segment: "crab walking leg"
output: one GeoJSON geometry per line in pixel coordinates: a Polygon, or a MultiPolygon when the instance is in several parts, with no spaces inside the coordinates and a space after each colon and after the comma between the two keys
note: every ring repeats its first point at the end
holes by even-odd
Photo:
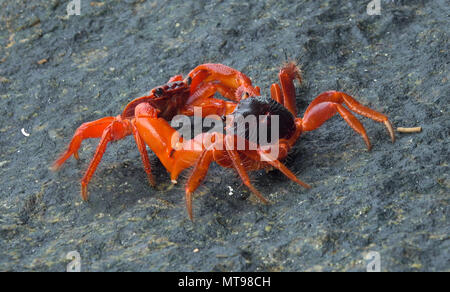
{"type": "MultiPolygon", "coordinates": [[[[293,82],[296,78],[300,84],[302,81],[301,74],[299,69],[294,63],[290,62],[281,69],[279,73],[279,79],[281,87],[281,91],[283,96],[283,104],[296,118],[297,114],[295,92],[295,87],[293,82]]],[[[274,85],[277,86],[279,85],[274,85]]]]}
{"type": "Polygon", "coordinates": [[[235,170],[236,170],[244,184],[264,203],[269,203],[269,201],[264,197],[262,195],[251,183],[248,175],[242,162],[238,152],[235,150],[233,150],[235,145],[234,144],[233,137],[229,135],[225,135],[226,150],[227,154],[228,154],[233,165],[235,170]]]}
{"type": "Polygon", "coordinates": [[[155,180],[152,174],[151,167],[148,155],[145,144],[141,138],[137,129],[134,123],[132,123],[133,136],[134,136],[136,144],[140,153],[142,162],[143,162],[145,172],[146,172],[148,179],[149,183],[153,186],[155,186],[156,185],[155,180]]]}
{"type": "Polygon", "coordinates": [[[190,219],[193,220],[192,203],[192,196],[193,192],[197,189],[206,176],[210,165],[214,159],[213,155],[213,151],[214,144],[209,147],[209,148],[202,152],[195,165],[192,172],[187,181],[185,189],[185,195],[187,211],[190,219]]]}
{"type": "MultiPolygon", "coordinates": [[[[272,155],[264,150],[260,148],[256,150],[248,150],[243,152],[247,157],[255,161],[260,161],[270,165],[280,171],[286,176],[293,181],[305,188],[311,188],[311,186],[297,178],[289,169],[276,158],[272,155]]],[[[280,154],[286,151],[287,152],[288,146],[284,144],[286,140],[275,146],[280,148],[280,154]]],[[[287,155],[280,155],[280,157],[284,157],[287,155]]]]}
{"type": "Polygon", "coordinates": [[[84,201],[87,201],[88,195],[87,187],[97,167],[101,160],[103,155],[106,150],[108,142],[112,140],[111,133],[111,125],[104,130],[103,134],[88,168],[85,173],[81,181],[81,196],[84,201]]]}
{"type": "Polygon", "coordinates": [[[236,100],[235,92],[236,94],[236,88],[229,87],[219,81],[212,81],[214,82],[200,83],[194,91],[191,90],[190,96],[186,103],[190,104],[194,103],[197,99],[205,98],[209,98],[213,96],[217,92],[221,94],[224,97],[231,100],[236,100]]]}
{"type": "Polygon", "coordinates": [[[311,186],[297,178],[287,167],[278,160],[272,157],[268,154],[263,151],[263,150],[260,149],[256,151],[259,156],[260,160],[262,160],[266,162],[283,173],[286,176],[293,181],[305,188],[311,188],[311,186]]]}
{"type": "Polygon", "coordinates": [[[104,152],[106,151],[107,145],[110,141],[114,141],[122,139],[132,133],[130,120],[122,120],[118,115],[104,130],[102,134],[101,139],[97,147],[96,151],[84,176],[81,182],[82,189],[81,190],[81,195],[85,202],[88,198],[87,186],[103,156],[104,152]]]}
{"type": "Polygon", "coordinates": [[[194,115],[194,107],[201,107],[203,118],[204,116],[217,114],[215,115],[224,116],[232,113],[237,105],[236,102],[217,99],[213,97],[216,92],[218,92],[226,98],[230,99],[234,99],[235,90],[226,87],[222,84],[215,82],[217,83],[212,83],[202,84],[197,90],[192,93],[187,101],[185,106],[183,110],[181,110],[181,114],[189,115],[190,116],[194,115]]]}
{"type": "Polygon", "coordinates": [[[364,127],[358,119],[348,110],[343,106],[339,104],[331,103],[329,104],[331,104],[335,107],[338,112],[343,118],[352,128],[355,131],[362,136],[367,146],[368,150],[371,150],[371,144],[365,129],[364,127]]]}
{"type": "Polygon", "coordinates": [[[234,89],[235,93],[233,98],[230,96],[229,98],[236,101],[240,101],[244,93],[247,93],[245,97],[252,96],[260,96],[260,88],[256,86],[253,88],[250,78],[241,72],[227,66],[220,64],[202,64],[193,69],[188,75],[188,76],[192,78],[191,89],[191,95],[201,83],[210,83],[218,80],[224,87],[234,89]]]}
{"type": "Polygon", "coordinates": [[[271,95],[272,99],[273,99],[279,103],[283,105],[284,103],[284,101],[283,94],[282,94],[280,86],[276,83],[275,83],[273,84],[272,84],[270,89],[271,93],[271,95]]]}
{"type": "Polygon", "coordinates": [[[178,113],[181,115],[194,116],[195,112],[195,108],[201,108],[202,117],[208,117],[206,116],[216,115],[220,117],[228,115],[233,112],[237,105],[236,103],[214,98],[202,98],[201,100],[197,100],[194,104],[187,105],[178,113]]]}
{"type": "Polygon", "coordinates": [[[106,117],[95,121],[84,123],[76,130],[74,135],[66,151],[53,163],[52,167],[53,171],[59,169],[72,154],[77,160],[79,159],[78,152],[82,142],[84,139],[93,138],[101,138],[104,131],[115,119],[114,117],[106,117]]]}
{"type": "MultiPolygon", "coordinates": [[[[376,111],[362,105],[352,97],[344,92],[332,91],[328,91],[321,94],[314,99],[311,103],[306,110],[303,118],[303,122],[309,122],[310,118],[312,126],[317,123],[312,120],[316,119],[319,121],[322,121],[319,126],[325,121],[321,118],[317,119],[317,116],[320,115],[319,110],[317,108],[320,104],[326,102],[330,102],[340,104],[344,104],[352,111],[360,115],[364,116],[373,120],[384,124],[388,131],[393,143],[395,140],[395,136],[393,128],[387,116],[384,115],[376,111]]],[[[325,115],[329,115],[328,114],[329,109],[323,109],[325,115]]],[[[329,119],[332,115],[328,117],[329,119]]]]}
{"type": "Polygon", "coordinates": [[[352,127],[352,129],[362,136],[367,146],[368,150],[372,149],[371,148],[371,144],[363,125],[361,123],[351,112],[341,105],[337,103],[331,102],[323,102],[316,105],[309,110],[307,115],[304,116],[303,121],[303,131],[311,131],[316,129],[322,125],[326,121],[332,117],[337,112],[341,115],[344,120],[352,127]]]}
{"type": "Polygon", "coordinates": [[[66,152],[61,155],[60,158],[55,161],[52,168],[56,170],[73,154],[78,160],[78,150],[83,140],[89,138],[101,138],[95,153],[85,174],[81,182],[82,187],[81,194],[83,200],[87,200],[88,196],[87,190],[87,186],[97,167],[106,149],[108,142],[122,139],[127,136],[132,134],[131,124],[129,120],[123,120],[120,115],[115,117],[106,117],[95,121],[82,124],[76,131],[66,152]]]}

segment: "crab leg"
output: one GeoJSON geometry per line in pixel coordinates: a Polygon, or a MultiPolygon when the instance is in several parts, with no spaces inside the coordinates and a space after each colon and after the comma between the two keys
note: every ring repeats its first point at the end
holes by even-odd
{"type": "Polygon", "coordinates": [[[102,137],[104,130],[116,119],[113,117],[106,117],[95,121],[84,123],[76,130],[74,135],[67,149],[53,164],[52,169],[55,170],[59,169],[72,154],[77,160],[79,159],[78,152],[79,149],[83,140],[90,138],[98,138],[102,137]]]}
{"type": "Polygon", "coordinates": [[[271,89],[271,95],[273,99],[282,104],[296,117],[297,115],[296,103],[295,92],[295,87],[293,82],[296,78],[301,84],[302,80],[300,70],[293,62],[287,64],[281,69],[279,73],[279,77],[280,85],[276,83],[272,84],[271,89]]]}
{"type": "Polygon", "coordinates": [[[181,110],[179,114],[189,116],[194,116],[195,112],[195,108],[201,108],[202,117],[214,115],[221,117],[231,114],[233,112],[237,105],[236,103],[214,98],[207,98],[209,99],[204,98],[196,101],[195,104],[187,105],[181,110]]]}
{"type": "Polygon", "coordinates": [[[311,188],[311,186],[304,182],[300,180],[283,164],[279,161],[280,160],[275,159],[268,154],[263,151],[263,150],[260,149],[256,151],[259,157],[261,161],[262,160],[263,160],[272,166],[280,171],[286,176],[293,181],[305,188],[311,188]]]}
{"type": "Polygon", "coordinates": [[[313,106],[303,120],[303,131],[310,131],[316,129],[321,126],[324,122],[330,118],[331,118],[337,111],[351,128],[363,137],[369,151],[371,148],[371,144],[364,127],[358,119],[348,110],[343,106],[337,103],[331,102],[323,102],[313,106]]]}
{"type": "Polygon", "coordinates": [[[103,132],[103,134],[88,168],[85,173],[81,181],[81,196],[84,201],[87,201],[88,195],[87,187],[97,167],[100,162],[107,147],[108,142],[112,141],[111,128],[110,124],[103,132]]]}
{"type": "Polygon", "coordinates": [[[191,93],[189,99],[187,100],[187,104],[191,104],[200,98],[209,98],[213,96],[217,91],[224,97],[231,100],[236,100],[235,91],[236,93],[236,88],[227,87],[227,86],[219,81],[212,81],[210,82],[202,83],[198,85],[194,92],[191,88],[191,93]]]}
{"type": "Polygon", "coordinates": [[[390,135],[392,142],[395,142],[395,134],[389,119],[384,115],[360,104],[353,98],[345,93],[336,91],[329,91],[321,94],[315,99],[311,103],[306,110],[303,119],[303,131],[310,131],[318,128],[327,120],[333,116],[337,111],[351,127],[363,137],[369,150],[371,146],[368,138],[363,126],[353,114],[341,105],[345,104],[351,111],[371,119],[378,122],[384,123],[390,135]]]}
{"type": "Polygon", "coordinates": [[[81,182],[81,195],[85,202],[88,198],[87,186],[93,175],[97,167],[100,162],[109,142],[122,139],[127,136],[131,134],[130,123],[128,120],[122,120],[118,115],[103,131],[100,141],[98,145],[95,153],[83,178],[81,182]]]}
{"type": "Polygon", "coordinates": [[[234,143],[232,139],[232,136],[228,135],[226,135],[225,140],[226,146],[226,150],[235,169],[237,171],[243,182],[263,203],[268,203],[269,201],[265,198],[262,195],[251,183],[248,175],[242,162],[238,152],[232,149],[234,149],[234,143]]]}
{"type": "Polygon", "coordinates": [[[140,153],[142,162],[143,162],[145,172],[146,172],[148,179],[149,183],[153,186],[157,185],[151,171],[151,167],[148,155],[145,144],[141,138],[134,123],[132,123],[132,129],[136,144],[140,153]]]}
{"type": "Polygon", "coordinates": [[[191,220],[193,220],[192,205],[192,196],[193,192],[197,189],[206,176],[210,165],[214,161],[213,152],[213,144],[209,148],[202,152],[196,163],[192,172],[187,181],[185,189],[186,205],[188,214],[191,220]]]}
{"type": "MultiPolygon", "coordinates": [[[[199,186],[206,176],[210,165],[213,161],[225,155],[227,155],[231,162],[234,169],[236,170],[244,184],[264,203],[270,202],[251,184],[250,179],[238,153],[234,148],[233,136],[226,135],[224,139],[226,144],[226,150],[220,150],[215,147],[218,143],[223,143],[223,137],[216,139],[216,143],[211,145],[200,154],[196,162],[192,172],[188,179],[185,189],[186,197],[186,203],[188,214],[191,220],[193,219],[192,212],[192,194],[199,186]]],[[[220,134],[215,134],[217,138],[220,134]]]]}
{"type": "Polygon", "coordinates": [[[238,101],[249,96],[260,96],[260,87],[253,87],[250,78],[241,72],[227,66],[220,64],[203,64],[193,69],[188,75],[188,76],[192,78],[191,89],[191,95],[203,84],[212,83],[219,81],[222,88],[227,88],[232,90],[235,94],[230,94],[229,89],[226,97],[234,101],[238,101]]]}
{"type": "Polygon", "coordinates": [[[136,128],[132,126],[131,122],[127,119],[122,119],[120,115],[116,117],[106,117],[95,121],[82,124],[76,131],[71,141],[67,150],[61,155],[59,159],[55,161],[52,167],[55,171],[73,154],[77,160],[78,158],[78,150],[80,147],[83,140],[90,138],[101,138],[95,153],[81,182],[81,195],[84,201],[88,199],[87,187],[97,167],[101,160],[109,142],[119,140],[129,135],[133,134],[141,156],[150,184],[154,186],[155,182],[151,172],[151,168],[145,146],[139,135],[136,128]]]}
{"type": "Polygon", "coordinates": [[[219,99],[213,98],[214,94],[218,92],[223,96],[229,99],[235,99],[235,90],[226,87],[220,83],[216,82],[212,83],[203,84],[196,90],[192,93],[186,103],[185,107],[181,113],[183,114],[192,116],[194,113],[194,107],[201,107],[203,116],[211,115],[215,114],[220,116],[224,116],[229,114],[233,112],[237,104],[238,103],[219,99]]]}
{"type": "Polygon", "coordinates": [[[280,86],[276,83],[275,83],[273,84],[272,84],[270,89],[271,93],[271,97],[276,101],[281,104],[284,105],[284,98],[282,93],[281,90],[280,86]]]}

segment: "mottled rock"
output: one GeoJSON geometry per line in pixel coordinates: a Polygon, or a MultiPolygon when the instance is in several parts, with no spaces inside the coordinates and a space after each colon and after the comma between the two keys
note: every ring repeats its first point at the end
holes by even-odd
{"type": "Polygon", "coordinates": [[[380,252],[382,271],[436,271],[449,270],[449,114],[448,1],[381,1],[381,15],[367,15],[365,1],[210,1],[196,0],[174,1],[109,1],[93,3],[81,0],[81,16],[67,16],[66,1],[3,1],[0,6],[0,271],[65,271],[67,266],[66,253],[78,250],[84,271],[366,271],[365,255],[372,251],[380,252]],[[318,130],[303,135],[287,164],[303,180],[314,186],[306,191],[277,172],[256,172],[251,174],[257,188],[273,202],[267,207],[252,198],[233,172],[213,165],[207,179],[194,200],[195,223],[191,222],[186,215],[182,180],[173,187],[165,170],[152,154],[158,188],[149,187],[132,137],[110,145],[90,185],[90,202],[81,203],[79,182],[96,146],[96,140],[83,143],[80,162],[70,159],[57,174],[47,168],[67,144],[75,129],[83,122],[118,114],[128,102],[176,74],[184,74],[202,62],[219,62],[236,68],[250,76],[266,96],[286,58],[301,63],[305,82],[297,88],[298,110],[302,113],[314,97],[325,90],[340,90],[350,93],[363,103],[388,115],[396,126],[423,126],[423,132],[415,134],[399,134],[395,144],[391,143],[382,125],[363,118],[374,149],[368,153],[362,140],[337,116],[318,130]],[[30,136],[21,134],[22,127],[30,136]]]}

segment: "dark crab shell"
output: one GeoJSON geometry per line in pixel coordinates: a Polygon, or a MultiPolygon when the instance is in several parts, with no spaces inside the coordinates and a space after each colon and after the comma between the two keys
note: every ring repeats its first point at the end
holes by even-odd
{"type": "Polygon", "coordinates": [[[278,139],[289,139],[294,134],[296,129],[295,122],[295,117],[284,106],[273,99],[266,97],[252,97],[243,100],[239,103],[233,112],[232,115],[235,121],[240,119],[237,118],[240,116],[244,119],[251,115],[256,116],[257,127],[249,127],[249,125],[235,122],[231,129],[235,135],[243,136],[250,141],[255,142],[259,145],[261,145],[261,133],[259,132],[261,123],[266,123],[262,129],[268,129],[267,135],[268,141],[265,141],[271,143],[276,142],[271,140],[272,132],[278,130],[278,139]],[[279,125],[276,130],[272,120],[274,115],[279,117],[279,125]]]}

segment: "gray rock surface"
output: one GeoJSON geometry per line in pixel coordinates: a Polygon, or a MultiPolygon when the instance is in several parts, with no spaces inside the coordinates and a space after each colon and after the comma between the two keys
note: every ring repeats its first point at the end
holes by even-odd
{"type": "Polygon", "coordinates": [[[448,1],[381,1],[381,15],[367,15],[367,1],[213,1],[194,0],[176,1],[148,1],[138,0],[93,2],[81,0],[81,16],[67,16],[66,8],[68,1],[0,1],[0,271],[66,271],[68,251],[79,251],[84,271],[366,271],[365,255],[370,251],[380,252],[382,271],[449,271],[449,84],[448,1]],[[267,93],[286,57],[301,63],[305,81],[297,90],[298,109],[302,113],[315,96],[326,90],[340,90],[350,93],[363,103],[388,115],[395,126],[423,126],[423,132],[416,134],[399,134],[395,144],[391,143],[383,126],[361,117],[373,144],[373,150],[368,152],[361,138],[352,131],[340,117],[334,117],[318,130],[302,136],[287,164],[301,179],[312,184],[312,189],[306,191],[277,172],[255,172],[251,174],[256,186],[273,204],[266,206],[254,199],[232,171],[213,165],[205,182],[194,199],[195,223],[189,221],[185,210],[183,184],[171,185],[166,171],[151,153],[158,187],[154,189],[148,185],[133,139],[129,138],[110,145],[90,185],[91,201],[83,203],[80,197],[80,180],[96,146],[96,139],[83,143],[80,162],[71,159],[56,174],[47,167],[65,148],[76,128],[83,122],[118,114],[130,100],[165,82],[174,74],[185,74],[197,65],[206,62],[222,63],[241,70],[267,93]],[[29,133],[28,137],[21,133],[22,128],[29,133]]]}

